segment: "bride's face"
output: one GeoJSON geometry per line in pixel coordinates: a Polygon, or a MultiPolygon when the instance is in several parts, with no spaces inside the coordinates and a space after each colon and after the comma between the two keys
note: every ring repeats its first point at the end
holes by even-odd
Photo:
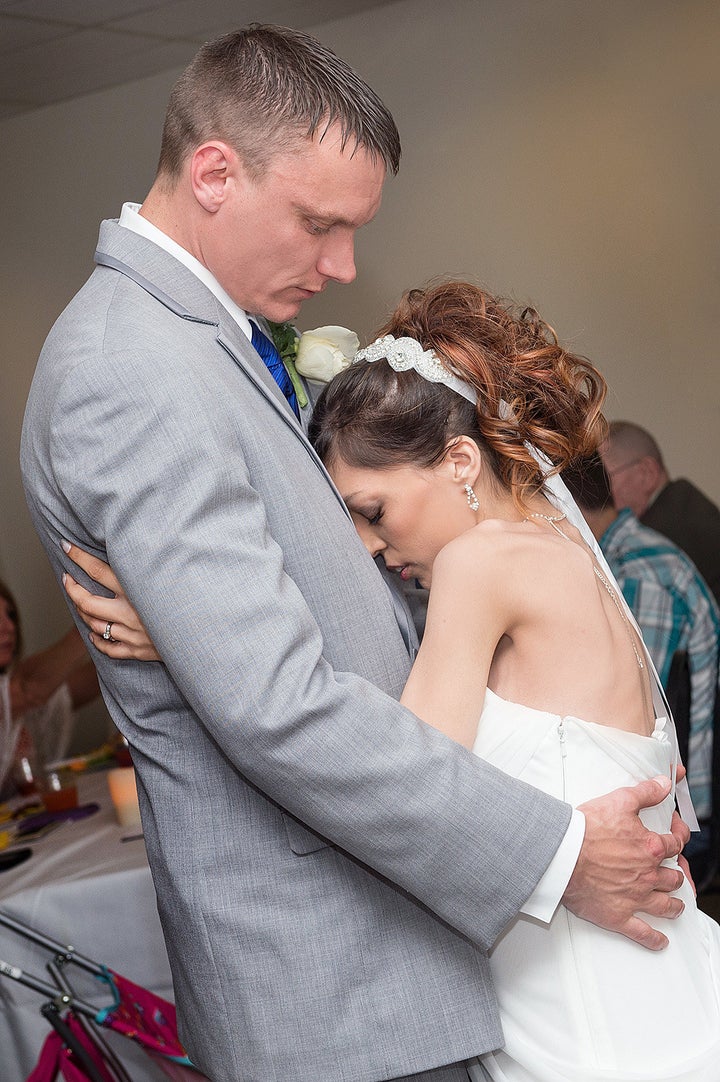
{"type": "Polygon", "coordinates": [[[425,588],[431,585],[433,563],[440,550],[450,541],[475,524],[477,520],[469,508],[463,487],[453,476],[446,461],[431,469],[406,466],[383,469],[355,467],[338,460],[329,471],[351,513],[353,521],[366,548],[373,557],[381,555],[390,571],[398,572],[403,580],[417,579],[425,588]]]}

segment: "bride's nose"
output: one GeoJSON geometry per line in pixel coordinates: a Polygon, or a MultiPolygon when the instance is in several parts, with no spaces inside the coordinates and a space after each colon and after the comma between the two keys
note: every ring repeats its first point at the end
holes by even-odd
{"type": "Polygon", "coordinates": [[[369,524],[365,523],[356,523],[356,527],[363,543],[370,555],[374,558],[382,553],[386,547],[385,543],[377,534],[369,524]]]}

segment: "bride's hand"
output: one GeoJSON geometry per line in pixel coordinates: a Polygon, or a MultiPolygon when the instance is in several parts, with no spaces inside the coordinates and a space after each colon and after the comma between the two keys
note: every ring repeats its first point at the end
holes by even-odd
{"type": "Polygon", "coordinates": [[[161,659],[137,613],[126,596],[110,565],[67,542],[63,547],[72,560],[93,580],[112,592],[114,596],[110,598],[93,594],[83,587],[69,574],[63,575],[63,585],[79,616],[90,630],[90,642],[100,652],[113,659],[132,659],[144,661],[157,661],[161,659]]]}

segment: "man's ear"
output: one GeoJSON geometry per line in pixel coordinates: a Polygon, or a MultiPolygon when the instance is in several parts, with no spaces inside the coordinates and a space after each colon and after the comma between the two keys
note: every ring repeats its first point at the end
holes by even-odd
{"type": "Polygon", "coordinates": [[[213,140],[198,147],[193,154],[190,163],[190,178],[194,196],[203,209],[211,213],[216,213],[220,208],[227,197],[229,184],[236,178],[241,167],[238,156],[227,143],[220,140],[213,140]]]}
{"type": "Polygon", "coordinates": [[[637,465],[644,494],[649,498],[660,488],[662,481],[662,468],[655,458],[649,456],[644,456],[637,465]]]}

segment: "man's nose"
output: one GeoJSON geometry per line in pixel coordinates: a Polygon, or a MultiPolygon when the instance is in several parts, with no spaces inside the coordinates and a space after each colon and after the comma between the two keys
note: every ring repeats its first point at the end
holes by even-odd
{"type": "Polygon", "coordinates": [[[356,269],[354,255],[354,235],[328,235],[317,265],[318,271],[323,277],[331,279],[343,284],[350,284],[356,278],[356,269]]]}

